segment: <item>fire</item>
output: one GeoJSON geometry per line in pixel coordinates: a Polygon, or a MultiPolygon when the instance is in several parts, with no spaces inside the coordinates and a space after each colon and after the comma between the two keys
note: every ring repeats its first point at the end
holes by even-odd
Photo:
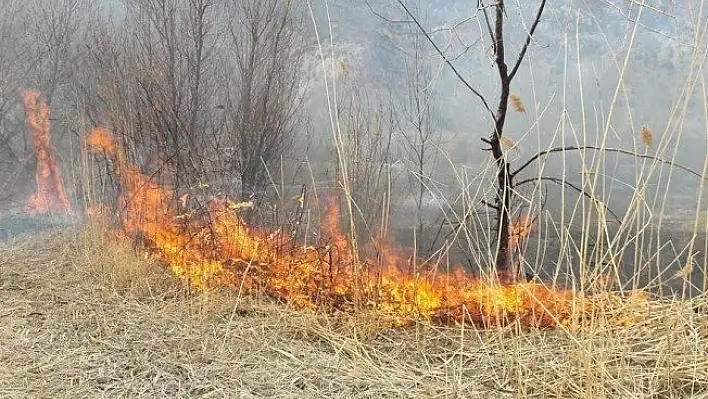
{"type": "Polygon", "coordinates": [[[117,144],[113,135],[104,128],[96,128],[86,137],[85,142],[88,149],[93,152],[103,151],[114,162],[116,169],[116,178],[125,190],[119,199],[119,208],[122,212],[123,226],[129,237],[145,237],[162,253],[176,275],[186,278],[189,283],[198,289],[204,289],[215,280],[230,276],[223,266],[213,260],[209,253],[198,245],[206,240],[206,231],[201,231],[202,236],[192,239],[178,218],[171,192],[168,188],[159,186],[148,177],[142,174],[138,167],[129,163],[124,152],[117,144]]]}
{"type": "Polygon", "coordinates": [[[177,215],[175,204],[180,200],[173,198],[170,188],[156,185],[135,166],[128,163],[124,154],[111,134],[103,128],[96,128],[86,138],[86,144],[92,152],[104,152],[115,164],[118,181],[124,189],[120,201],[123,208],[122,221],[127,234],[144,236],[177,276],[184,278],[190,287],[202,291],[217,287],[231,287],[245,293],[263,292],[270,296],[290,303],[300,308],[345,311],[360,309],[375,311],[397,325],[404,325],[420,318],[439,323],[474,323],[485,326],[501,326],[516,322],[525,327],[551,328],[576,323],[596,312],[597,303],[572,290],[556,290],[537,283],[521,283],[505,286],[474,277],[464,271],[444,272],[433,266],[421,265],[415,274],[402,271],[400,251],[379,245],[379,263],[366,261],[355,268],[350,246],[338,226],[338,204],[333,197],[328,202],[328,210],[321,227],[322,236],[328,238],[316,246],[299,246],[280,233],[268,234],[245,224],[237,214],[238,205],[222,199],[211,200],[206,215],[177,215]]]}
{"type": "Polygon", "coordinates": [[[60,168],[56,158],[55,149],[51,143],[50,124],[50,111],[46,101],[39,99],[40,93],[35,90],[28,90],[24,92],[23,100],[26,113],[26,125],[37,156],[37,167],[36,176],[37,192],[27,200],[28,208],[40,213],[52,212],[71,214],[72,209],[64,189],[60,168]]]}
{"type": "Polygon", "coordinates": [[[340,211],[338,199],[334,196],[329,196],[326,200],[327,211],[320,229],[322,237],[328,237],[331,241],[331,245],[336,251],[341,261],[351,261],[352,259],[347,239],[341,232],[339,225],[339,211],[340,211]]]}

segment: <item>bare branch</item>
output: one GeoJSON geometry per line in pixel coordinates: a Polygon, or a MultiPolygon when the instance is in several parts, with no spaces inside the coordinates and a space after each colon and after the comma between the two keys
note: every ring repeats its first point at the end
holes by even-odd
{"type": "MultiPolygon", "coordinates": [[[[549,181],[555,183],[559,185],[563,185],[573,189],[587,198],[592,200],[596,200],[593,196],[574,184],[565,180],[561,178],[552,177],[546,176],[541,176],[523,180],[515,183],[514,186],[515,188],[525,184],[534,183],[541,181],[549,181]]],[[[621,218],[615,213],[606,205],[603,203],[605,209],[621,224],[621,218]]]]}
{"type": "Polygon", "coordinates": [[[485,5],[482,0],[478,0],[478,9],[481,9],[485,18],[485,20],[487,28],[490,38],[493,42],[494,36],[489,18],[488,13],[488,6],[485,5]]]}
{"type": "Polygon", "coordinates": [[[511,72],[508,76],[509,81],[513,80],[524,58],[530,44],[533,35],[540,21],[546,4],[546,0],[542,0],[533,23],[527,35],[526,40],[521,51],[518,56],[517,60],[511,72]]]}
{"type": "Polygon", "coordinates": [[[454,65],[435,42],[425,29],[420,23],[416,17],[403,2],[402,0],[396,0],[406,13],[412,20],[441,57],[450,68],[459,80],[474,94],[481,100],[486,110],[491,114],[492,118],[496,120],[495,116],[484,96],[479,91],[472,87],[470,83],[465,79],[454,65]]]}
{"type": "Polygon", "coordinates": [[[551,153],[567,151],[590,150],[612,152],[631,156],[640,159],[647,159],[670,165],[689,173],[699,178],[708,180],[708,177],[703,175],[688,167],[682,165],[670,160],[666,160],[655,156],[642,154],[627,150],[616,148],[603,148],[595,146],[587,145],[585,146],[575,146],[557,147],[547,150],[541,151],[532,157],[524,164],[512,173],[512,177],[515,176],[526,168],[536,160],[551,153]]]}
{"type": "Polygon", "coordinates": [[[481,200],[481,203],[486,206],[497,211],[499,210],[499,207],[496,205],[489,202],[485,200],[481,200]]]}
{"type": "MultiPolygon", "coordinates": [[[[505,86],[508,87],[510,82],[508,78],[507,66],[505,60],[505,46],[503,34],[504,2],[501,0],[495,5],[496,11],[493,40],[493,48],[495,56],[495,61],[499,74],[501,83],[503,87],[502,92],[505,86]]],[[[501,136],[501,131],[497,131],[496,134],[501,136]]],[[[500,118],[499,111],[496,118],[500,118]]],[[[502,102],[504,99],[504,95],[502,95],[502,102]]]]}

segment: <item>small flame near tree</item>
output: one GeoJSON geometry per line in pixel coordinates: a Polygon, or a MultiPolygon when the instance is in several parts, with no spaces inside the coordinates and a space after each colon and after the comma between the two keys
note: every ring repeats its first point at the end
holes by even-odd
{"type": "Polygon", "coordinates": [[[46,213],[50,211],[62,214],[72,214],[73,212],[64,189],[60,167],[56,157],[56,151],[51,143],[50,122],[50,110],[45,100],[40,98],[40,93],[32,89],[24,91],[23,100],[25,109],[27,129],[37,157],[37,166],[36,177],[37,191],[27,201],[28,208],[39,213],[46,213]]]}
{"type": "MultiPolygon", "coordinates": [[[[602,304],[575,291],[549,288],[539,283],[527,282],[505,285],[474,277],[461,269],[445,272],[432,265],[417,265],[415,274],[403,271],[407,263],[400,250],[385,242],[374,242],[378,259],[365,259],[357,266],[346,237],[339,228],[339,203],[334,195],[328,199],[326,213],[320,228],[321,240],[314,245],[304,246],[290,240],[286,234],[270,234],[246,225],[238,215],[239,205],[219,198],[210,201],[206,215],[176,213],[178,198],[173,198],[170,188],[155,183],[135,166],[128,163],[125,154],[109,131],[103,128],[95,128],[84,141],[91,152],[103,152],[114,163],[117,182],[123,186],[121,201],[123,226],[127,235],[144,237],[173,272],[195,290],[204,291],[219,287],[231,287],[245,294],[259,292],[301,308],[340,311],[369,310],[391,325],[404,326],[421,319],[440,324],[471,323],[486,327],[502,326],[517,322],[521,327],[551,328],[574,325],[596,314],[602,304]]],[[[516,243],[529,233],[530,224],[526,218],[516,224],[516,243]]]]}

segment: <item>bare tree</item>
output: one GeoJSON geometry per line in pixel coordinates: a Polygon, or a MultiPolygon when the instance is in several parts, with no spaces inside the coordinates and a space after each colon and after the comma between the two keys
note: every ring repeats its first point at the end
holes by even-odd
{"type": "MultiPolygon", "coordinates": [[[[404,54],[405,72],[405,78],[407,82],[407,91],[403,101],[403,119],[400,124],[404,148],[411,166],[409,177],[409,186],[414,198],[415,208],[415,228],[417,240],[424,238],[424,201],[436,157],[435,145],[439,143],[439,136],[435,133],[434,85],[431,66],[424,35],[418,29],[409,27],[404,33],[403,42],[400,46],[401,50],[404,54]]],[[[420,16],[421,4],[419,0],[412,10],[420,16]]]]}
{"type": "Polygon", "coordinates": [[[495,269],[500,280],[507,282],[516,280],[519,271],[512,268],[509,258],[510,216],[514,190],[513,175],[503,147],[502,141],[513,79],[517,74],[531,43],[533,35],[540,22],[547,0],[541,0],[527,32],[525,39],[510,68],[506,53],[506,45],[504,33],[504,25],[507,15],[504,0],[500,0],[488,5],[483,0],[478,0],[477,10],[483,19],[482,23],[490,41],[494,64],[498,72],[499,92],[496,110],[493,111],[485,96],[468,82],[436,43],[421,23],[419,19],[403,0],[395,0],[399,4],[454,73],[470,92],[478,98],[489,113],[493,122],[492,131],[489,138],[481,138],[489,147],[485,149],[491,152],[497,168],[496,181],[496,197],[493,203],[486,203],[496,212],[497,226],[497,241],[495,261],[495,269]]]}
{"type": "Polygon", "coordinates": [[[76,52],[79,31],[85,20],[90,5],[82,0],[59,0],[50,2],[35,0],[32,4],[32,12],[28,15],[29,29],[27,30],[34,46],[33,56],[37,61],[33,69],[36,75],[37,86],[45,92],[46,100],[49,106],[55,106],[53,103],[58,91],[64,86],[70,83],[76,52]]]}
{"type": "MultiPolygon", "coordinates": [[[[21,27],[24,16],[24,2],[17,0],[0,0],[0,44],[0,96],[0,173],[7,174],[18,161],[19,157],[13,145],[13,141],[22,130],[17,128],[18,122],[12,123],[11,111],[21,98],[23,80],[30,60],[28,47],[24,42],[21,27]]],[[[9,188],[2,185],[3,190],[9,188]]]]}
{"type": "Polygon", "coordinates": [[[92,118],[110,125],[121,138],[130,156],[156,175],[160,176],[178,192],[188,191],[207,179],[207,174],[215,169],[212,164],[217,127],[212,121],[215,105],[218,101],[218,58],[217,50],[222,38],[219,22],[219,11],[214,0],[125,0],[126,18],[124,25],[97,27],[89,46],[91,63],[88,67],[90,83],[84,85],[83,92],[96,97],[94,102],[102,105],[97,109],[91,109],[92,118]]]}
{"type": "Polygon", "coordinates": [[[37,155],[27,143],[25,131],[22,125],[9,123],[14,118],[10,115],[22,99],[21,93],[28,88],[39,89],[45,94],[48,105],[52,107],[54,117],[53,128],[56,138],[60,140],[66,136],[69,124],[67,118],[70,113],[71,108],[66,96],[61,92],[70,82],[78,45],[78,35],[91,4],[82,0],[59,0],[50,2],[34,0],[26,1],[2,0],[0,4],[2,11],[0,18],[0,71],[0,159],[6,163],[14,164],[15,177],[19,178],[26,172],[33,170],[37,155]],[[58,96],[60,101],[53,103],[58,96]],[[23,150],[20,144],[24,144],[23,150]]]}
{"type": "Polygon", "coordinates": [[[396,203],[392,199],[397,176],[395,165],[397,160],[394,136],[397,122],[393,111],[384,100],[379,99],[379,95],[370,93],[364,83],[354,81],[344,82],[344,94],[338,103],[338,114],[342,116],[341,126],[342,132],[340,145],[341,149],[340,156],[344,158],[348,166],[345,173],[338,161],[335,165],[336,174],[349,182],[353,202],[356,210],[353,225],[360,231],[366,231],[370,237],[381,237],[387,234],[388,216],[391,210],[391,203],[396,203]]]}
{"type": "Polygon", "coordinates": [[[229,46],[232,51],[234,72],[229,81],[229,89],[226,107],[229,111],[228,128],[234,149],[232,163],[240,178],[243,196],[248,197],[261,190],[268,184],[268,172],[270,167],[289,151],[299,127],[299,110],[303,97],[301,74],[303,55],[302,35],[298,31],[299,19],[290,1],[274,0],[241,0],[229,2],[228,7],[230,41],[229,46]]]}
{"type": "Polygon", "coordinates": [[[107,120],[127,150],[127,154],[155,176],[161,177],[178,192],[200,192],[248,195],[268,182],[268,168],[287,152],[299,127],[300,107],[304,91],[299,77],[303,51],[297,16],[288,2],[275,0],[218,2],[210,0],[126,0],[127,15],[125,25],[99,27],[90,44],[89,83],[82,88],[102,106],[89,110],[96,121],[107,120]]]}

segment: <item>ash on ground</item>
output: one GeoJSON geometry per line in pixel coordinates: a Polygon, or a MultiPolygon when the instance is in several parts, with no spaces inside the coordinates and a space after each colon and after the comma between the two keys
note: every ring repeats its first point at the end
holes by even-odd
{"type": "Polygon", "coordinates": [[[12,209],[8,210],[0,211],[0,241],[7,241],[19,237],[34,234],[41,231],[53,229],[63,229],[68,228],[74,225],[75,221],[71,216],[51,214],[52,213],[41,214],[21,209],[12,209]]]}

